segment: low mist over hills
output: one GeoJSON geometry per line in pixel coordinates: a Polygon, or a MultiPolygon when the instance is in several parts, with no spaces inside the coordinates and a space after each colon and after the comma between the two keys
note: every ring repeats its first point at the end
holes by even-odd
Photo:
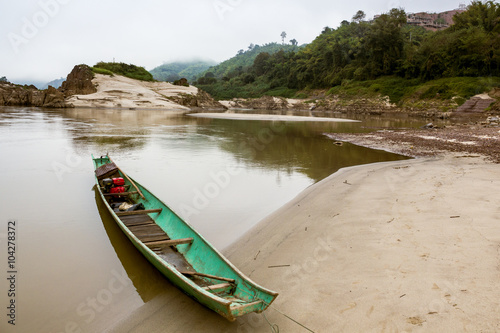
{"type": "Polygon", "coordinates": [[[195,60],[195,61],[178,62],[166,63],[151,70],[150,72],[155,80],[172,82],[178,80],[182,78],[186,78],[190,82],[194,81],[198,76],[212,66],[216,64],[216,62],[210,61],[195,60]]]}
{"type": "Polygon", "coordinates": [[[51,86],[57,89],[58,88],[59,88],[66,79],[67,78],[61,77],[61,78],[53,80],[47,83],[39,89],[46,89],[50,86],[51,86]]]}

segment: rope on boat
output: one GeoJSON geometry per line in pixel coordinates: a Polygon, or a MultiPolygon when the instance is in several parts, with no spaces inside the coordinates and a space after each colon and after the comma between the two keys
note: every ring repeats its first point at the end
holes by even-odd
{"type": "MultiPolygon", "coordinates": [[[[269,306],[279,313],[285,317],[299,325],[310,332],[315,333],[315,332],[299,322],[290,317],[273,306],[271,305],[269,306]]],[[[273,326],[270,327],[274,330],[273,326]]],[[[264,316],[266,319],[266,320],[268,319],[264,316]]],[[[279,329],[278,327],[278,331],[279,333],[279,329]]]]}
{"type": "Polygon", "coordinates": [[[271,323],[267,318],[264,312],[262,314],[265,319],[269,325],[271,329],[272,332],[275,333],[279,333],[279,326],[276,324],[271,324],[271,323]]]}
{"type": "MultiPolygon", "coordinates": [[[[268,303],[261,299],[256,296],[256,292],[254,290],[254,295],[250,295],[247,291],[241,290],[243,292],[249,295],[249,296],[253,296],[253,300],[258,300],[262,302],[264,304],[273,309],[283,316],[297,324],[310,332],[315,333],[314,331],[299,322],[287,315],[268,303]]],[[[279,333],[279,326],[276,324],[272,324],[267,318],[264,312],[261,313],[269,325],[273,333],[279,333]]]]}

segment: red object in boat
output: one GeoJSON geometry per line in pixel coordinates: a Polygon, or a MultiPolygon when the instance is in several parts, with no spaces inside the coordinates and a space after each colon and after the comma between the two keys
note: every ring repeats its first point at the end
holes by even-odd
{"type": "Polygon", "coordinates": [[[125,188],[122,186],[118,186],[120,187],[114,187],[110,189],[110,193],[121,193],[125,192],[125,188]]]}
{"type": "Polygon", "coordinates": [[[120,177],[118,178],[113,178],[113,184],[116,186],[123,186],[125,183],[124,179],[120,177]]]}

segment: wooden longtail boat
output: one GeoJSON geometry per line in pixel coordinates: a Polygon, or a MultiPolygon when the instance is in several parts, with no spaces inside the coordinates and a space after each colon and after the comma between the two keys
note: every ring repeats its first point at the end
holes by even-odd
{"type": "Polygon", "coordinates": [[[187,223],[147,189],[129,177],[107,156],[96,158],[92,157],[94,163],[96,186],[103,201],[118,225],[139,251],[170,281],[191,297],[231,321],[237,317],[253,312],[263,312],[279,294],[266,289],[253,282],[235,267],[187,223]],[[124,178],[124,193],[107,193],[102,180],[111,178],[124,178]],[[141,210],[123,211],[115,207],[121,203],[142,204],[141,210]]]}

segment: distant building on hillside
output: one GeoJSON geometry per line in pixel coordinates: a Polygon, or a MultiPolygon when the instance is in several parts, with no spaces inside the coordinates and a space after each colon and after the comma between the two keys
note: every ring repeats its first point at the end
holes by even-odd
{"type": "Polygon", "coordinates": [[[441,30],[445,29],[454,24],[453,20],[453,16],[459,13],[463,12],[467,9],[464,3],[459,5],[461,6],[457,9],[444,12],[440,13],[428,13],[424,12],[416,13],[411,13],[407,15],[407,24],[412,25],[425,27],[423,28],[434,31],[441,30]]]}

